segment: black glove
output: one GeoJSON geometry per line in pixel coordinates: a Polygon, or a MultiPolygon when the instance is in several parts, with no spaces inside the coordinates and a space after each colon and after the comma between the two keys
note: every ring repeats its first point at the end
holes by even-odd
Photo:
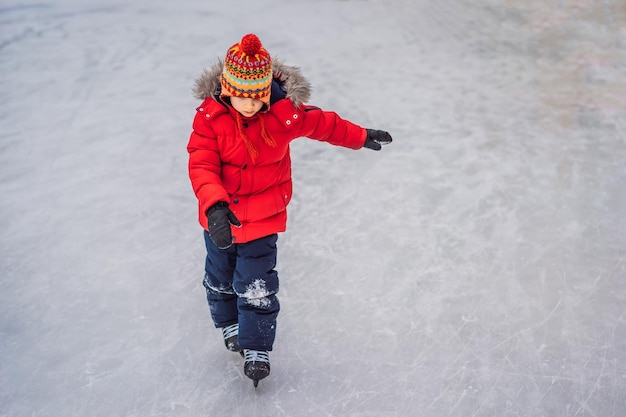
{"type": "Polygon", "coordinates": [[[208,230],[212,241],[221,249],[225,249],[231,246],[233,241],[230,225],[232,224],[240,228],[241,224],[232,211],[228,207],[228,203],[220,201],[213,205],[207,210],[208,230]]]}
{"type": "Polygon", "coordinates": [[[370,129],[366,129],[367,134],[365,142],[363,146],[370,149],[378,151],[381,150],[382,146],[388,144],[392,142],[392,138],[390,134],[386,131],[370,129]]]}

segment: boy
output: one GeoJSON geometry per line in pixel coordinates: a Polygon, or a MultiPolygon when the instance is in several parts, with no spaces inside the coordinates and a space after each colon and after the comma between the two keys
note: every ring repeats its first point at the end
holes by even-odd
{"type": "Polygon", "coordinates": [[[199,221],[203,227],[207,252],[204,282],[212,319],[217,328],[221,328],[227,349],[241,353],[244,358],[244,372],[257,386],[258,381],[268,376],[270,371],[268,352],[272,350],[276,328],[276,318],[280,308],[278,298],[278,276],[276,271],[277,233],[285,231],[287,219],[286,208],[292,195],[291,163],[289,149],[290,142],[299,137],[306,137],[353,149],[367,148],[377,150],[393,140],[387,132],[362,128],[330,112],[305,104],[310,95],[310,85],[297,68],[273,61],[255,34],[248,34],[228,50],[224,62],[220,61],[197,80],[194,89],[195,96],[204,101],[197,109],[188,146],[190,179],[199,204],[199,221]]]}

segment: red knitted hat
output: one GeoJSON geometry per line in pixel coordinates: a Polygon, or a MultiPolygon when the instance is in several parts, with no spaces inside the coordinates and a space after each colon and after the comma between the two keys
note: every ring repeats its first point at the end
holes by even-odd
{"type": "Polygon", "coordinates": [[[225,58],[223,71],[221,76],[222,96],[229,96],[251,98],[257,99],[269,106],[272,78],[272,63],[270,55],[263,47],[259,38],[254,34],[247,34],[237,43],[228,50],[225,58]]]}

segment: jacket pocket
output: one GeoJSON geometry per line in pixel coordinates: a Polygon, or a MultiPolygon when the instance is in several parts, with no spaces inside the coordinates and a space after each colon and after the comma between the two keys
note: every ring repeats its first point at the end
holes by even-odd
{"type": "Polygon", "coordinates": [[[222,167],[222,171],[220,177],[225,190],[230,195],[238,193],[241,187],[242,179],[242,175],[241,170],[233,165],[223,164],[222,167]]]}
{"type": "Polygon", "coordinates": [[[291,199],[292,193],[292,181],[288,181],[274,186],[260,193],[247,196],[237,196],[237,204],[233,207],[237,208],[237,216],[241,213],[244,217],[239,219],[243,221],[251,222],[260,221],[272,217],[281,212],[285,211],[287,206],[291,199]]]}
{"type": "Polygon", "coordinates": [[[292,196],[292,181],[290,180],[282,183],[278,186],[280,194],[277,203],[277,208],[279,208],[279,211],[285,210],[287,206],[291,200],[292,196]]]}

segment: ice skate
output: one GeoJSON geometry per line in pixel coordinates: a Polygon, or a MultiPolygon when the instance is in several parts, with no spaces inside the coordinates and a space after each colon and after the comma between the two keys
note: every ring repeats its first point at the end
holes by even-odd
{"type": "Polygon", "coordinates": [[[258,385],[258,381],[270,375],[270,369],[269,356],[267,351],[260,351],[248,349],[244,349],[244,356],[245,360],[244,365],[244,371],[245,375],[252,379],[255,389],[258,385]]]}
{"type": "Polygon", "coordinates": [[[241,348],[238,344],[238,323],[236,323],[222,328],[222,332],[226,348],[230,351],[240,353],[243,357],[243,353],[241,348]]]}

